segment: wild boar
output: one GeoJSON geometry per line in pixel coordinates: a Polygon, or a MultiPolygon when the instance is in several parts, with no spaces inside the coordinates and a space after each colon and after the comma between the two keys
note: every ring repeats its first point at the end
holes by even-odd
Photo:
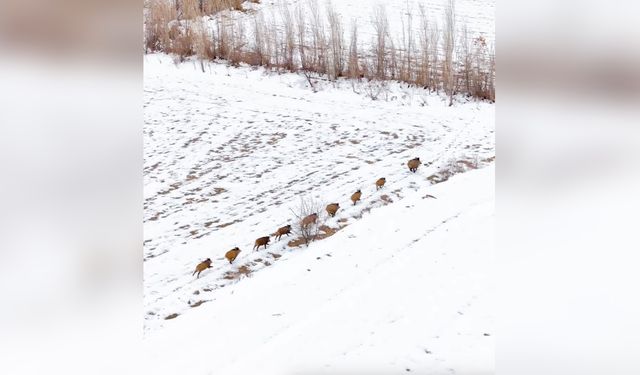
{"type": "Polygon", "coordinates": [[[241,250],[237,247],[236,247],[226,252],[225,257],[228,260],[231,265],[241,250]]]}
{"type": "Polygon", "coordinates": [[[376,186],[376,190],[380,189],[384,186],[386,182],[386,178],[383,177],[378,179],[375,184],[376,186]]]}
{"type": "Polygon", "coordinates": [[[197,278],[199,278],[200,273],[208,268],[211,268],[211,263],[212,263],[211,259],[207,258],[207,259],[203,261],[197,265],[195,270],[192,275],[192,276],[196,274],[197,272],[197,278]]]}
{"type": "Polygon", "coordinates": [[[352,194],[351,199],[353,201],[353,205],[354,205],[360,200],[361,196],[361,191],[360,189],[358,190],[352,194]]]}
{"type": "Polygon", "coordinates": [[[326,211],[328,212],[329,216],[334,217],[336,213],[339,208],[339,204],[337,203],[332,203],[326,206],[326,211]]]}
{"type": "Polygon", "coordinates": [[[260,246],[264,246],[265,248],[266,249],[268,242],[269,244],[270,238],[269,236],[265,236],[257,239],[256,239],[254,247],[254,252],[257,248],[258,250],[260,246]]]}
{"type": "Polygon", "coordinates": [[[311,224],[315,224],[317,220],[318,216],[317,213],[312,213],[314,214],[309,215],[302,219],[302,220],[301,224],[303,228],[308,226],[311,224]]]}
{"type": "Polygon", "coordinates": [[[275,235],[275,239],[278,240],[280,239],[282,235],[287,235],[288,237],[291,232],[291,225],[287,225],[285,226],[280,228],[276,231],[275,235]]]}
{"type": "Polygon", "coordinates": [[[415,173],[420,165],[421,165],[421,162],[419,158],[415,158],[411,160],[407,163],[407,164],[410,171],[415,173]]]}

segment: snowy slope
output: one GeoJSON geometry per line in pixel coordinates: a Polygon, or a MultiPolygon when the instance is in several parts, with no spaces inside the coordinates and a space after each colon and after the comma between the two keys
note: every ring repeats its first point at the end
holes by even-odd
{"type": "Polygon", "coordinates": [[[225,288],[239,286],[246,280],[245,276],[296,258],[304,250],[287,246],[288,238],[270,244],[266,251],[250,252],[255,239],[269,234],[292,220],[291,210],[298,205],[300,197],[311,197],[325,204],[338,201],[342,207],[336,218],[327,221],[328,226],[335,229],[350,225],[381,207],[431,185],[430,177],[453,160],[488,162],[495,156],[493,128],[494,105],[486,103],[470,102],[448,107],[444,99],[415,88],[391,84],[385,101],[375,101],[355,92],[350,83],[317,83],[321,90],[315,94],[308,88],[305,78],[296,74],[269,75],[260,70],[230,68],[222,64],[207,64],[203,74],[198,63],[187,62],[177,66],[165,55],[146,55],[144,65],[144,153],[144,275],[145,331],[175,324],[193,310],[192,306],[202,302],[206,305],[225,288]],[[196,264],[207,257],[213,259],[213,267],[196,280],[191,275],[196,264]],[[425,163],[415,175],[407,172],[406,161],[417,156],[425,163]],[[237,245],[242,251],[233,266],[223,259],[225,252],[237,245]],[[362,203],[350,208],[349,195],[359,188],[363,191],[362,203]],[[379,176],[388,178],[385,190],[376,192],[374,182],[379,176]],[[164,320],[171,314],[179,314],[178,319],[164,320]]]}
{"type": "Polygon", "coordinates": [[[190,311],[162,330],[151,331],[146,340],[149,373],[228,374],[403,374],[407,372],[425,374],[493,374],[492,264],[494,212],[494,166],[456,175],[448,181],[412,192],[393,204],[373,210],[360,220],[292,257],[216,293],[214,300],[190,311]],[[426,191],[438,199],[424,198],[426,191]]]}
{"type": "MultiPolygon", "coordinates": [[[[419,7],[423,6],[427,14],[429,21],[438,23],[440,30],[444,22],[443,13],[448,0],[345,0],[333,1],[317,0],[321,13],[328,4],[340,15],[346,31],[350,30],[351,25],[355,22],[358,26],[359,32],[359,38],[363,41],[368,41],[375,33],[371,22],[377,7],[383,6],[388,18],[390,35],[397,37],[401,35],[403,27],[402,20],[406,21],[410,12],[413,18],[413,25],[415,29],[420,27],[419,15],[420,17],[419,7]]],[[[465,23],[472,35],[481,35],[491,42],[495,39],[495,0],[455,0],[455,7],[456,21],[460,27],[465,23]]],[[[292,10],[299,5],[308,10],[309,0],[261,0],[259,5],[244,2],[246,8],[261,11],[267,18],[272,14],[278,15],[283,4],[287,4],[292,10]]]]}

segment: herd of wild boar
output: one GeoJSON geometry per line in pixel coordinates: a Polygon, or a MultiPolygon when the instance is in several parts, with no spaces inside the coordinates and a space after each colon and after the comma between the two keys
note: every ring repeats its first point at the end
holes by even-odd
{"type": "MultiPolygon", "coordinates": [[[[277,229],[273,235],[276,241],[280,240],[283,235],[289,236],[292,228],[290,224],[277,229]]],[[[211,267],[212,261],[208,258],[196,266],[192,276],[197,274],[198,279],[201,272],[211,267]]],[[[300,224],[303,228],[316,223],[318,216],[317,212],[303,218],[300,224]]],[[[255,240],[253,250],[259,250],[260,246],[266,248],[270,241],[270,236],[264,236],[255,240]]],[[[237,246],[225,253],[225,257],[231,265],[241,251],[237,246]]],[[[421,164],[420,158],[415,158],[407,161],[407,166],[411,172],[415,173],[421,164]]],[[[326,210],[329,216],[334,217],[340,207],[339,203],[331,203],[326,206],[326,210]]],[[[354,206],[361,198],[363,192],[359,189],[352,194],[350,198],[354,206]]],[[[376,190],[383,188],[387,180],[383,177],[375,181],[376,190]]]]}

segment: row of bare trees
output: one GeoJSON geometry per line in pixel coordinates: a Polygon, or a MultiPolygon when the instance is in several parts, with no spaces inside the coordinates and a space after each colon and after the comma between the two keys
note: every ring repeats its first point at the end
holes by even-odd
{"type": "MultiPolygon", "coordinates": [[[[263,11],[244,13],[242,17],[234,17],[232,12],[221,12],[212,17],[198,17],[190,12],[188,17],[181,15],[173,3],[166,0],[150,0],[147,6],[145,26],[145,47],[147,51],[160,51],[177,55],[181,60],[193,55],[203,60],[225,59],[235,66],[243,63],[275,70],[312,73],[333,80],[342,77],[380,81],[394,80],[419,86],[432,91],[443,92],[453,101],[454,95],[463,94],[491,101],[495,100],[495,56],[493,48],[481,35],[471,35],[465,24],[460,24],[456,18],[454,0],[447,0],[442,24],[432,20],[424,7],[419,7],[417,24],[411,11],[401,16],[402,32],[397,36],[391,36],[388,16],[383,6],[375,7],[371,17],[373,32],[370,42],[364,44],[357,23],[353,20],[347,40],[343,19],[328,2],[323,9],[316,0],[309,0],[294,7],[281,4],[269,12],[263,11]]],[[[182,4],[201,4],[196,0],[181,0],[182,4]]],[[[230,5],[226,9],[235,9],[230,5]]]]}

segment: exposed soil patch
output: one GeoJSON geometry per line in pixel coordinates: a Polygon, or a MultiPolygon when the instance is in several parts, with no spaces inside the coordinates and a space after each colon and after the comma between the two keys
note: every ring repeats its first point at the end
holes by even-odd
{"type": "Polygon", "coordinates": [[[211,226],[211,225],[219,222],[219,219],[215,219],[217,220],[205,222],[204,226],[207,228],[211,226]]]}
{"type": "Polygon", "coordinates": [[[147,173],[154,171],[161,163],[159,162],[156,163],[146,169],[144,172],[147,173]]]}
{"type": "Polygon", "coordinates": [[[234,221],[226,223],[221,224],[216,226],[218,228],[222,228],[232,225],[241,221],[242,220],[234,220],[234,221]]]}
{"type": "Polygon", "coordinates": [[[171,314],[165,317],[164,319],[167,320],[173,319],[179,316],[179,314],[178,313],[174,313],[172,314],[171,314]]]}
{"type": "Polygon", "coordinates": [[[286,135],[287,134],[278,132],[278,133],[273,134],[269,141],[266,142],[270,145],[275,145],[280,140],[286,137],[286,135]]]}
{"type": "Polygon", "coordinates": [[[181,182],[177,182],[170,185],[169,188],[163,191],[158,192],[158,194],[163,195],[167,194],[179,188],[182,184],[181,182]]]}
{"type": "Polygon", "coordinates": [[[156,212],[156,214],[149,218],[148,221],[155,221],[159,219],[160,215],[161,215],[165,212],[156,212]]]}
{"type": "Polygon", "coordinates": [[[223,278],[228,280],[232,280],[239,279],[242,275],[249,277],[252,272],[253,272],[247,265],[243,265],[238,268],[238,270],[230,271],[226,272],[223,278]]]}
{"type": "Polygon", "coordinates": [[[201,301],[198,301],[194,303],[190,304],[190,307],[194,308],[199,306],[208,301],[203,300],[199,300],[201,301]]]}
{"type": "Polygon", "coordinates": [[[216,187],[212,190],[214,190],[214,193],[211,195],[214,196],[218,195],[227,191],[226,189],[220,187],[216,187]]]}
{"type": "Polygon", "coordinates": [[[287,244],[287,246],[292,247],[299,247],[305,244],[305,240],[302,238],[298,238],[296,239],[290,240],[287,244]]]}

